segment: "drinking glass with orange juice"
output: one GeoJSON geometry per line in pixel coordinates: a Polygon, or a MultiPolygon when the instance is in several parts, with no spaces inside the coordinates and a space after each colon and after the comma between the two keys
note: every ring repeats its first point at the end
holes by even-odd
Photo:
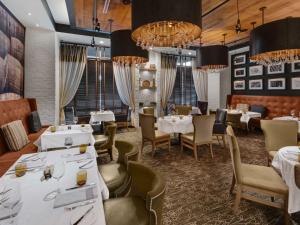
{"type": "Polygon", "coordinates": [[[77,185],[81,186],[85,184],[86,184],[87,178],[87,172],[86,170],[82,170],[77,172],[77,178],[76,176],[77,181],[77,185]]]}
{"type": "Polygon", "coordinates": [[[79,147],[80,150],[80,154],[82,154],[86,153],[87,149],[87,144],[81,144],[79,147]]]}
{"type": "Polygon", "coordinates": [[[27,164],[25,163],[18,163],[15,167],[15,174],[17,177],[21,177],[21,176],[25,175],[27,168],[27,164]]]}

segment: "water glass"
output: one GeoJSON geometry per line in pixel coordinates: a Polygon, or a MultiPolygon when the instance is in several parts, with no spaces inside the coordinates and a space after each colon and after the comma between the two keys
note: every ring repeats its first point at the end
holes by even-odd
{"type": "Polygon", "coordinates": [[[78,123],[78,117],[74,116],[73,121],[75,125],[78,123]]]}
{"type": "Polygon", "coordinates": [[[63,144],[67,147],[65,148],[69,148],[73,145],[73,141],[71,137],[66,137],[65,139],[65,143],[63,144]]]}

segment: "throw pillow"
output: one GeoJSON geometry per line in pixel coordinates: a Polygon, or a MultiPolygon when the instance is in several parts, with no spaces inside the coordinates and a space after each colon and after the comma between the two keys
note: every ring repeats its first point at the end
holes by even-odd
{"type": "Polygon", "coordinates": [[[22,148],[29,143],[29,140],[26,132],[21,120],[17,120],[1,126],[1,129],[3,133],[4,138],[7,144],[10,151],[18,151],[22,148]]]}
{"type": "Polygon", "coordinates": [[[33,113],[32,111],[29,117],[29,129],[30,133],[35,133],[39,131],[42,127],[39,115],[37,111],[34,111],[33,113]]]}

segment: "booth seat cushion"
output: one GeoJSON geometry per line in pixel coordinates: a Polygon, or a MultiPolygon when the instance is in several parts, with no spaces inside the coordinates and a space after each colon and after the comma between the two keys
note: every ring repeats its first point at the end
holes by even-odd
{"type": "Polygon", "coordinates": [[[32,111],[29,117],[29,127],[30,133],[35,133],[39,131],[42,127],[41,122],[39,115],[37,111],[34,111],[33,113],[32,111]]]}
{"type": "Polygon", "coordinates": [[[2,176],[15,162],[21,155],[25,154],[29,154],[34,153],[37,151],[37,147],[32,143],[29,143],[19,151],[15,152],[7,152],[0,156],[0,176],[2,176]]]}
{"type": "Polygon", "coordinates": [[[250,107],[250,111],[259,113],[261,114],[261,118],[265,118],[267,114],[266,109],[264,106],[260,105],[251,105],[250,107]]]}
{"type": "Polygon", "coordinates": [[[138,197],[126,197],[122,198],[117,198],[108,200],[104,202],[104,205],[105,217],[107,225],[149,225],[149,218],[150,216],[146,209],[146,204],[144,200],[138,197]]]}

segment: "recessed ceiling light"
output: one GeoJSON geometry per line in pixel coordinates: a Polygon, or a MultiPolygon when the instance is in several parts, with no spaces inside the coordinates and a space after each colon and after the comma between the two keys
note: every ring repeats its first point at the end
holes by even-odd
{"type": "Polygon", "coordinates": [[[104,41],[101,41],[98,43],[103,44],[104,44],[104,41]]]}
{"type": "Polygon", "coordinates": [[[36,27],[39,27],[41,25],[37,24],[36,23],[36,27]]]}
{"type": "Polygon", "coordinates": [[[190,52],[187,54],[191,55],[193,53],[190,52]]]}
{"type": "Polygon", "coordinates": [[[30,12],[29,11],[28,16],[31,16],[33,14],[30,12]]]}
{"type": "Polygon", "coordinates": [[[150,46],[149,50],[153,50],[152,46],[151,48],[150,46]]]}

